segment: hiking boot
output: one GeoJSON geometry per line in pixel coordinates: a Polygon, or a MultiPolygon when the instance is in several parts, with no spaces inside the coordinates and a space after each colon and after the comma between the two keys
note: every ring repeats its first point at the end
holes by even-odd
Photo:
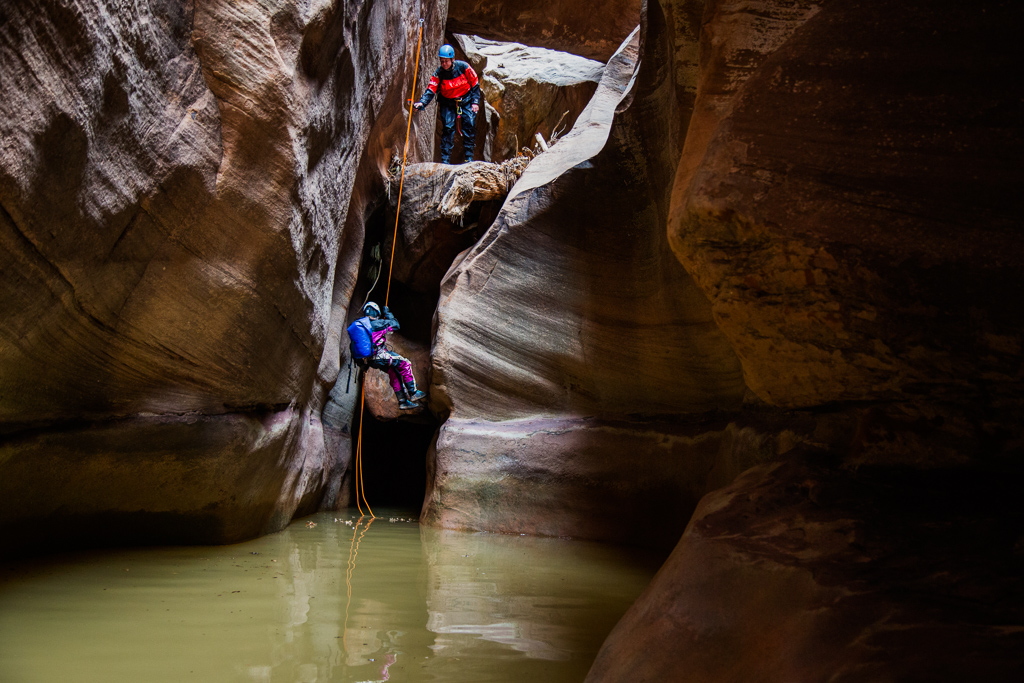
{"type": "Polygon", "coordinates": [[[402,410],[406,410],[419,408],[419,405],[403,397],[398,399],[399,407],[402,410]]]}
{"type": "Polygon", "coordinates": [[[419,401],[426,398],[427,394],[419,389],[415,390],[409,395],[408,400],[415,402],[419,401]]]}
{"type": "Polygon", "coordinates": [[[472,163],[474,160],[474,155],[471,153],[465,156],[465,163],[472,163]]]}

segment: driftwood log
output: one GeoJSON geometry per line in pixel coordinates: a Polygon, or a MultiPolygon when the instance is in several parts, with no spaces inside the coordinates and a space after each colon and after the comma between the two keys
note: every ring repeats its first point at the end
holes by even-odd
{"type": "MultiPolygon", "coordinates": [[[[458,253],[474,243],[480,229],[485,227],[497,212],[498,207],[532,159],[532,153],[497,164],[481,161],[458,165],[448,165],[432,163],[412,164],[407,167],[402,188],[401,215],[399,221],[399,247],[395,252],[393,272],[395,279],[421,292],[435,292],[442,277],[458,253]],[[490,207],[481,215],[482,203],[499,203],[490,207]],[[478,208],[469,211],[475,203],[478,208]]],[[[392,209],[397,202],[399,181],[397,173],[392,172],[389,184],[389,195],[392,209]]],[[[388,222],[395,221],[393,212],[388,222]]]]}

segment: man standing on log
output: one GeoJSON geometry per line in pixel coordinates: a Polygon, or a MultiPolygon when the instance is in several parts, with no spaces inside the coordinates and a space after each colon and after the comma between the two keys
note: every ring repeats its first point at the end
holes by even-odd
{"type": "Polygon", "coordinates": [[[434,73],[426,90],[419,101],[413,105],[417,111],[423,110],[437,94],[443,127],[440,146],[442,163],[449,164],[457,122],[460,122],[466,163],[473,161],[476,134],[475,125],[475,117],[478,112],[481,92],[477,75],[469,64],[463,61],[454,59],[455,53],[452,46],[445,44],[439,50],[440,66],[434,73]]]}

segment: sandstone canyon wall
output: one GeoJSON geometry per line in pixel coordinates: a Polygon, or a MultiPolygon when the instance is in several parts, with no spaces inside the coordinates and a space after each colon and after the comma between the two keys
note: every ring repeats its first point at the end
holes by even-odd
{"type": "Polygon", "coordinates": [[[1021,484],[1021,255],[1019,246],[1021,165],[1021,88],[1002,80],[1020,11],[1007,4],[804,2],[737,3],[710,1],[704,10],[696,101],[675,177],[668,228],[673,250],[711,303],[713,317],[739,358],[751,395],[747,411],[761,403],[809,417],[815,425],[785,457],[749,471],[730,486],[705,498],[665,567],[611,635],[588,676],[588,683],[645,680],[837,680],[1016,680],[1024,671],[1020,625],[1024,611],[1018,588],[1024,520],[1013,493],[1021,484]]]}
{"type": "Polygon", "coordinates": [[[707,302],[669,249],[665,230],[671,177],[681,142],[679,126],[665,115],[676,108],[674,73],[663,66],[672,53],[665,16],[659,13],[646,33],[646,62],[639,62],[639,29],[609,61],[593,99],[568,135],[533,161],[510,194],[492,228],[453,267],[442,284],[433,352],[432,408],[448,417],[438,433],[425,512],[426,520],[449,527],[537,533],[672,545],[722,460],[755,463],[762,452],[746,451],[741,428],[714,413],[738,409],[745,394],[739,364],[727,341],[712,322],[707,302]],[[658,518],[659,525],[637,524],[643,518],[658,518]]]}
{"type": "MultiPolygon", "coordinates": [[[[346,460],[344,415],[334,422],[326,449],[320,410],[338,371],[338,341],[362,250],[362,212],[380,180],[404,128],[400,83],[410,81],[419,15],[426,19],[425,43],[437,43],[445,22],[444,5],[417,2],[398,8],[387,2],[155,2],[127,7],[120,3],[17,0],[0,7],[0,204],[0,269],[4,293],[0,323],[0,525],[10,548],[37,536],[27,525],[62,520],[56,539],[226,542],[281,528],[294,514],[333,501],[346,460]]],[[[429,131],[417,138],[416,148],[429,148],[429,131]]]]}
{"type": "MultiPolygon", "coordinates": [[[[119,3],[15,0],[0,7],[0,284],[0,526],[10,546],[64,541],[226,542],[281,528],[294,514],[343,503],[355,391],[337,378],[371,215],[387,214],[386,181],[405,123],[403,110],[420,14],[426,19],[420,93],[446,29],[564,50],[608,62],[571,132],[529,165],[500,208],[478,204],[464,226],[425,211],[404,223],[397,276],[411,302],[438,299],[428,375],[422,339],[406,342],[441,424],[429,455],[423,522],[449,528],[579,537],[675,549],[661,572],[607,641],[587,680],[1017,680],[1021,665],[1021,430],[1021,204],[1022,92],[1010,75],[1021,12],[1009,3],[866,2],[855,0],[608,0],[581,12],[578,3],[382,2],[155,2],[128,10],[119,3]]],[[[455,172],[427,162],[410,168],[409,200],[429,201],[455,172]]],[[[435,119],[414,121],[413,159],[429,162],[435,119]]],[[[377,418],[399,419],[379,374],[368,383],[377,418]]]]}
{"type": "Polygon", "coordinates": [[[639,43],[622,47],[610,60],[596,95],[568,137],[532,163],[479,243],[460,256],[442,284],[433,354],[432,408],[445,419],[434,448],[424,520],[447,527],[578,536],[655,545],[673,537],[697,497],[762,461],[725,491],[709,494],[655,582],[610,637],[588,680],[962,680],[975,671],[1005,681],[1020,673],[1022,603],[1015,587],[1024,522],[1011,492],[1021,484],[1021,281],[1019,264],[1021,109],[1021,88],[1002,79],[1021,12],[1004,3],[957,4],[715,0],[644,3],[639,43]]]}

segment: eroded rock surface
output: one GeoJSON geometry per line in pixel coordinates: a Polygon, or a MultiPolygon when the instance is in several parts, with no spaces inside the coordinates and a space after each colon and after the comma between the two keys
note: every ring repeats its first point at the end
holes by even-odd
{"type": "Polygon", "coordinates": [[[500,161],[516,156],[523,147],[533,148],[535,134],[539,133],[548,141],[554,134],[569,131],[597,88],[603,67],[602,63],[571,54],[513,43],[491,41],[474,36],[456,35],[456,39],[463,53],[480,76],[480,86],[488,108],[486,114],[490,123],[483,150],[485,160],[500,161]]]}
{"type": "MultiPolygon", "coordinates": [[[[524,158],[519,161],[511,160],[503,165],[481,162],[458,165],[448,165],[429,163],[408,165],[401,186],[401,211],[398,222],[399,245],[394,254],[392,277],[419,292],[436,293],[443,278],[458,254],[473,245],[493,219],[502,202],[530,159],[524,158]]],[[[391,208],[387,222],[393,226],[396,220],[394,210],[398,208],[399,180],[391,182],[391,208]]],[[[392,232],[386,244],[386,253],[391,254],[392,232]]]]}
{"type": "MultiPolygon", "coordinates": [[[[1024,522],[1008,491],[1020,487],[1020,374],[1019,249],[1009,252],[1022,207],[1005,188],[1020,181],[1020,169],[1003,163],[1021,144],[1021,129],[1005,118],[1020,108],[1019,90],[1000,81],[1006,53],[986,47],[1004,43],[1019,11],[995,2],[969,10],[906,2],[880,19],[877,6],[845,1],[736,3],[708,2],[702,32],[699,89],[675,180],[669,229],[673,249],[711,301],[715,320],[736,350],[752,394],[776,407],[808,407],[816,428],[793,435],[805,444],[777,462],[751,470],[726,489],[705,496],[681,541],[646,593],[609,637],[587,683],[646,680],[839,680],[1017,680],[1022,673],[1020,623],[1024,602],[1015,586],[1024,522]]],[[[666,15],[679,17],[682,3],[664,3],[666,15]]]]}
{"type": "Polygon", "coordinates": [[[381,85],[410,78],[419,15],[427,18],[427,42],[439,39],[445,14],[431,3],[398,13],[386,2],[311,5],[286,1],[141,5],[128,12],[118,5],[16,1],[0,9],[0,140],[0,260],[4,293],[0,310],[0,424],[0,526],[7,534],[30,518],[37,522],[59,514],[76,536],[120,536],[105,520],[132,514],[137,522],[121,536],[131,539],[224,542],[279,528],[298,511],[312,510],[337,487],[338,452],[327,452],[320,417],[325,391],[337,375],[340,331],[362,249],[361,220],[345,224],[350,203],[360,206],[368,184],[390,160],[391,146],[402,125],[402,90],[381,85]]]}

